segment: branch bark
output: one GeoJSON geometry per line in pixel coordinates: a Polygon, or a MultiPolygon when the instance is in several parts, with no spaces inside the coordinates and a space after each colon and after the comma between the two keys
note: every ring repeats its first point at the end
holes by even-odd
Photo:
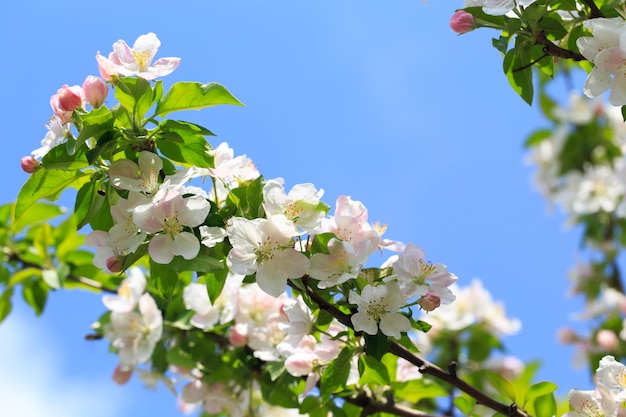
{"type": "MultiPolygon", "coordinates": [[[[431,376],[445,382],[476,399],[478,403],[488,407],[497,412],[510,417],[530,417],[527,413],[517,407],[516,403],[508,404],[502,403],[474,387],[456,376],[456,373],[450,373],[445,371],[436,365],[415,354],[396,342],[392,341],[389,348],[389,352],[406,360],[418,368],[420,373],[431,376]]],[[[306,284],[308,277],[305,276],[303,280],[305,287],[307,296],[317,303],[321,310],[325,310],[341,323],[353,330],[353,327],[350,316],[325,300],[306,284]]],[[[290,286],[297,291],[301,291],[301,289],[290,281],[288,281],[290,286]]]]}

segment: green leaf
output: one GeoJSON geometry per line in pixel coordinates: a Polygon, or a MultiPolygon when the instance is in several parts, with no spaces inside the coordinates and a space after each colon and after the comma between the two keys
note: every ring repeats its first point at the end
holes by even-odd
{"type": "Polygon", "coordinates": [[[210,153],[211,149],[210,145],[202,135],[198,134],[190,133],[183,131],[170,131],[167,136],[162,136],[156,141],[156,145],[164,156],[176,162],[188,165],[192,165],[202,168],[212,167],[214,163],[213,155],[210,153]],[[171,139],[174,135],[174,140],[171,139]]]}
{"type": "Polygon", "coordinates": [[[225,268],[220,271],[210,274],[204,275],[205,285],[206,285],[209,298],[213,305],[217,299],[221,294],[229,271],[225,268]]]}
{"type": "Polygon", "coordinates": [[[36,203],[28,210],[16,221],[12,224],[11,229],[13,233],[18,233],[26,227],[29,227],[47,221],[64,213],[64,210],[60,206],[44,203],[36,203]]]}
{"type": "Polygon", "coordinates": [[[535,415],[540,416],[552,416],[556,415],[557,406],[555,398],[553,393],[549,393],[536,398],[534,402],[535,415]]]}
{"type": "Polygon", "coordinates": [[[42,159],[42,164],[44,168],[48,169],[71,170],[77,170],[89,166],[84,150],[82,149],[77,150],[74,154],[69,154],[67,147],[61,144],[49,150],[49,152],[44,155],[42,159]]]}
{"type": "Polygon", "coordinates": [[[166,119],[159,123],[160,130],[165,131],[171,130],[182,131],[201,135],[206,136],[216,136],[211,131],[200,125],[184,121],[166,119]]]}
{"type": "Polygon", "coordinates": [[[455,406],[459,409],[463,415],[467,415],[467,416],[471,415],[471,412],[476,404],[476,400],[466,395],[461,396],[457,397],[453,400],[455,406]]]}
{"type": "Polygon", "coordinates": [[[77,229],[80,229],[89,223],[93,216],[100,212],[103,208],[106,198],[101,192],[102,188],[100,181],[92,179],[92,181],[85,183],[79,190],[76,197],[74,210],[77,223],[77,229]]]}
{"type": "Polygon", "coordinates": [[[321,253],[325,254],[329,254],[328,248],[328,244],[331,239],[337,236],[333,233],[327,232],[325,233],[316,234],[313,239],[311,246],[311,254],[321,253]]]}
{"type": "Polygon", "coordinates": [[[75,154],[85,141],[92,137],[98,139],[101,134],[113,128],[115,120],[115,116],[113,112],[104,106],[103,106],[88,113],[80,116],[80,122],[82,125],[79,131],[79,134],[75,142],[68,142],[68,151],[70,155],[75,154]]]}
{"type": "Polygon", "coordinates": [[[555,391],[558,387],[557,385],[551,382],[546,381],[542,381],[534,384],[530,386],[526,395],[524,399],[524,404],[544,395],[549,394],[555,391]]]}
{"type": "Polygon", "coordinates": [[[129,77],[120,77],[115,92],[115,96],[123,107],[127,110],[132,113],[136,121],[139,122],[143,119],[147,112],[153,104],[153,92],[150,83],[146,80],[140,77],[131,78],[129,77]]]}
{"type": "Polygon", "coordinates": [[[515,389],[511,382],[505,379],[499,374],[495,372],[491,371],[484,371],[484,372],[492,386],[502,395],[514,403],[516,400],[516,394],[515,389]]]}
{"type": "Polygon", "coordinates": [[[13,293],[13,287],[8,287],[2,294],[0,297],[0,323],[2,323],[10,313],[12,309],[12,301],[11,301],[13,293]]]}
{"type": "Polygon", "coordinates": [[[34,280],[32,281],[24,282],[22,285],[22,294],[24,299],[26,303],[32,307],[38,317],[43,313],[47,299],[48,291],[42,282],[38,280],[34,280]]]}
{"type": "Polygon", "coordinates": [[[522,98],[522,99],[531,106],[533,97],[533,88],[532,69],[530,51],[531,45],[526,41],[520,41],[521,37],[517,37],[515,47],[507,52],[503,64],[504,71],[511,86],[522,98]]]}
{"type": "Polygon", "coordinates": [[[177,290],[178,282],[179,280],[178,273],[172,269],[167,265],[159,264],[150,259],[150,285],[153,289],[153,293],[159,296],[166,301],[170,303],[177,290]]]}
{"type": "Polygon", "coordinates": [[[351,359],[354,353],[352,349],[345,347],[340,353],[338,357],[327,366],[321,377],[320,394],[322,405],[327,403],[333,394],[345,386],[350,372],[351,363],[351,359]]]}
{"type": "Polygon", "coordinates": [[[366,349],[366,353],[372,356],[378,360],[380,360],[387,351],[391,343],[388,337],[379,330],[377,334],[375,335],[364,334],[365,343],[366,349]]]}
{"type": "Polygon", "coordinates": [[[78,171],[72,171],[52,169],[42,169],[32,174],[20,190],[16,204],[15,215],[16,220],[20,218],[28,209],[40,199],[45,198],[53,201],[57,199],[63,190],[71,186],[76,187],[80,187],[88,174],[78,171]]]}
{"type": "Polygon", "coordinates": [[[528,137],[524,143],[524,147],[530,148],[536,146],[546,139],[552,136],[553,131],[549,129],[540,129],[535,131],[528,137]]]}
{"type": "Polygon", "coordinates": [[[189,260],[184,259],[182,256],[175,256],[173,260],[170,262],[169,267],[176,272],[191,271],[202,273],[210,273],[225,270],[224,262],[207,254],[200,253],[196,258],[189,260]]]}
{"type": "Polygon", "coordinates": [[[391,383],[387,367],[380,362],[380,361],[369,355],[362,355],[360,359],[363,366],[359,383],[362,387],[370,384],[381,385],[388,385],[391,383]]]}
{"type": "Polygon", "coordinates": [[[235,98],[225,87],[217,83],[202,84],[198,82],[176,82],[159,101],[155,112],[155,116],[163,116],[171,112],[187,110],[197,110],[212,106],[225,104],[238,105],[243,105],[240,101],[235,98]]]}

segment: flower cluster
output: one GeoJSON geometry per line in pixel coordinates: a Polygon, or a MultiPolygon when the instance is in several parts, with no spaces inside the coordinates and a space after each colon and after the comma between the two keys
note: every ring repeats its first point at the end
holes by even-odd
{"type": "Polygon", "coordinates": [[[594,64],[594,67],[588,76],[584,86],[584,93],[589,97],[597,97],[606,91],[610,89],[609,102],[616,106],[626,105],[626,78],[623,71],[626,67],[626,43],[621,42],[626,32],[626,21],[621,17],[614,18],[598,18],[584,21],[584,26],[592,32],[593,37],[582,37],[577,40],[577,46],[584,57],[594,64]]]}
{"type": "MultiPolygon", "coordinates": [[[[413,328],[424,332],[428,325],[411,319],[417,309],[433,314],[456,299],[452,289],[458,278],[443,264],[429,262],[421,248],[382,237],[387,227],[370,221],[365,204],[344,195],[337,197],[333,211],[322,199],[324,191],[307,182],[287,188],[282,178],[264,179],[247,155],[236,156],[225,141],[213,149],[206,139],[214,134],[200,125],[163,118],[171,112],[227,104],[242,104],[220,85],[177,82],[167,92],[157,77],[170,74],[179,64],[179,58],[162,58],[152,63],[160,43],[153,33],[140,36],[131,48],[120,39],[108,56],[96,55],[102,79],[90,76],[81,87],[64,86],[50,99],[54,115],[41,148],[33,152],[33,160],[22,160],[23,169],[32,174],[20,196],[16,218],[40,198],[56,198],[60,186],[42,187],[50,178],[78,189],[74,222],[91,229],[83,244],[94,249],[91,266],[70,273],[90,274],[85,282],[98,282],[104,289],[119,283],[117,294],[102,297],[108,311],[93,328],[110,342],[120,361],[112,378],[122,385],[135,373],[151,385],[161,381],[178,395],[183,411],[202,406],[205,412],[245,416],[259,388],[269,398],[268,388],[277,380],[300,401],[318,388],[329,399],[339,385],[360,390],[371,367],[382,373],[378,386],[390,373],[381,369],[384,351],[399,340],[407,345],[413,328]],[[396,253],[379,267],[367,267],[373,254],[388,250],[396,253]],[[105,101],[110,87],[119,103],[111,107],[105,101]],[[248,370],[238,378],[232,376],[232,367],[248,370]],[[323,382],[329,375],[338,381],[323,382]]],[[[338,405],[328,404],[329,413],[338,405]]]]}
{"type": "Polygon", "coordinates": [[[621,363],[616,361],[613,356],[606,356],[601,359],[596,372],[596,388],[593,390],[581,390],[573,389],[569,392],[568,397],[572,411],[567,412],[563,417],[578,417],[595,415],[600,416],[610,416],[617,417],[626,415],[626,409],[624,405],[626,401],[626,367],[621,363]]]}

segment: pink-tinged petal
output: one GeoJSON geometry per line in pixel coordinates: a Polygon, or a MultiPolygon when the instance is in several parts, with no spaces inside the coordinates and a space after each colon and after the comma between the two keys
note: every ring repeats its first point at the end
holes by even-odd
{"type": "Polygon", "coordinates": [[[157,77],[162,76],[168,75],[174,71],[179,65],[181,59],[176,57],[170,57],[166,58],[160,58],[151,66],[144,72],[140,73],[137,75],[147,80],[151,80],[157,77]]]}
{"type": "Polygon", "coordinates": [[[103,79],[110,81],[113,76],[117,76],[118,72],[117,67],[111,60],[104,57],[98,52],[96,56],[99,72],[103,79]]]}
{"type": "Polygon", "coordinates": [[[163,264],[167,264],[172,261],[175,252],[174,241],[167,235],[155,235],[150,241],[148,248],[149,254],[153,261],[157,263],[163,264]]]}
{"type": "Polygon", "coordinates": [[[256,262],[257,257],[253,252],[249,251],[244,248],[232,248],[227,257],[228,266],[231,271],[237,273],[237,274],[248,275],[252,274],[256,272],[258,266],[256,262]]]}
{"type": "Polygon", "coordinates": [[[280,265],[280,268],[287,277],[292,278],[300,278],[306,273],[310,266],[310,261],[303,253],[290,249],[286,249],[276,253],[272,261],[280,265]]]}
{"type": "Polygon", "coordinates": [[[127,44],[124,40],[119,40],[113,44],[113,50],[116,56],[119,60],[121,64],[126,67],[135,65],[135,57],[133,51],[127,44]]]}
{"type": "Polygon", "coordinates": [[[148,233],[157,233],[163,229],[165,216],[159,213],[155,205],[151,204],[139,205],[133,211],[133,219],[138,228],[148,233]]]}
{"type": "Polygon", "coordinates": [[[614,47],[612,48],[604,49],[597,54],[595,61],[595,66],[600,69],[607,72],[614,73],[620,71],[626,64],[626,51],[619,47],[614,47]]]}
{"type": "Polygon", "coordinates": [[[186,232],[181,232],[174,237],[174,247],[175,249],[174,254],[179,255],[188,260],[195,258],[198,254],[200,249],[200,243],[198,239],[192,233],[186,232]]]}
{"type": "Polygon", "coordinates": [[[586,79],[583,89],[584,93],[587,97],[594,98],[599,96],[610,88],[612,80],[611,75],[609,72],[604,71],[597,67],[594,67],[586,79]]]}

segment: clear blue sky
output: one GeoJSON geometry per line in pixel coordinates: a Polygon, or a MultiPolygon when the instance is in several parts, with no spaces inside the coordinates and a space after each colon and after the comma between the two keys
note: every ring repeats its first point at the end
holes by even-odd
{"type": "MultiPolygon", "coordinates": [[[[541,359],[545,365],[541,378],[556,381],[563,391],[590,387],[586,371],[571,371],[572,349],[558,345],[555,332],[582,303],[567,297],[566,271],[575,263],[578,233],[563,230],[563,217],[547,214],[546,203],[530,186],[531,169],[524,164],[523,140],[531,130],[547,125],[537,110],[526,105],[509,87],[501,69],[501,56],[491,45],[492,32],[485,30],[457,37],[448,27],[449,17],[462,1],[399,0],[391,3],[371,0],[339,1],[112,1],[105,3],[63,0],[26,2],[6,1],[0,6],[0,37],[5,58],[0,73],[3,81],[0,117],[5,145],[0,156],[0,175],[4,178],[0,203],[12,201],[26,177],[19,167],[19,158],[38,147],[51,113],[49,98],[63,84],[80,84],[89,73],[97,76],[96,51],[107,55],[116,39],[125,39],[130,45],[138,35],[154,31],[163,42],[158,56],[181,56],[180,68],[164,79],[166,86],[178,80],[217,81],[227,86],[247,106],[218,108],[183,115],[219,134],[214,144],[224,141],[254,160],[266,178],[283,177],[287,186],[309,181],[326,190],[325,201],[332,204],[341,193],[365,203],[372,219],[390,225],[385,236],[422,246],[430,260],[447,264],[463,286],[478,276],[497,299],[504,300],[510,315],[523,320],[522,332],[504,340],[510,351],[524,360],[541,359]]],[[[84,341],[90,325],[104,310],[97,295],[72,292],[52,293],[44,317],[36,319],[16,295],[16,310],[0,330],[0,415],[64,416],[121,417],[142,415],[179,416],[174,399],[162,389],[155,395],[136,382],[120,388],[108,379],[117,361],[103,342],[84,341]],[[15,403],[27,407],[16,414],[15,403]]]]}

